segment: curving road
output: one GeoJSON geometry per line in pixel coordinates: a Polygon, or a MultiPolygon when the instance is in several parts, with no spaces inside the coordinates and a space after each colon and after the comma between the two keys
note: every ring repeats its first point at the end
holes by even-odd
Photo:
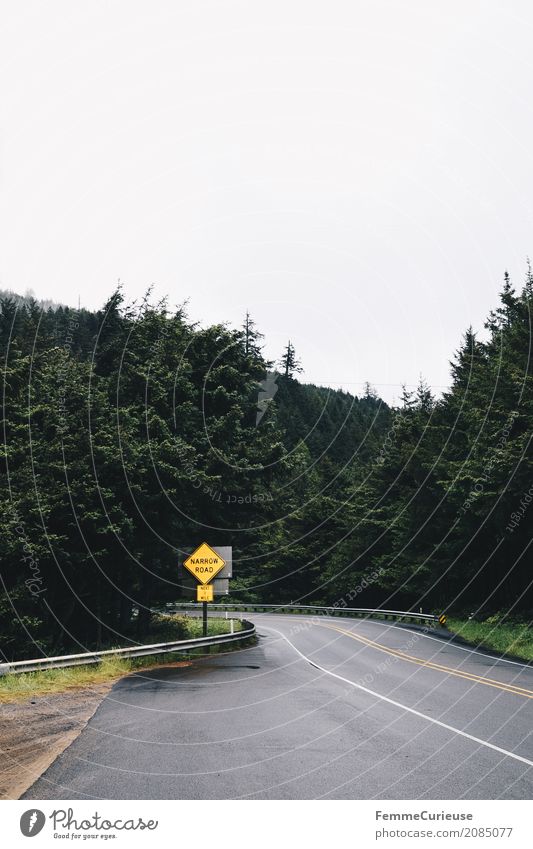
{"type": "Polygon", "coordinates": [[[454,644],[434,634],[389,623],[338,618],[254,614],[260,640],[251,648],[129,676],[116,684],[81,735],[25,794],[24,799],[221,799],[225,798],[288,799],[348,798],[353,799],[466,799],[533,798],[533,667],[498,659],[454,644]]]}

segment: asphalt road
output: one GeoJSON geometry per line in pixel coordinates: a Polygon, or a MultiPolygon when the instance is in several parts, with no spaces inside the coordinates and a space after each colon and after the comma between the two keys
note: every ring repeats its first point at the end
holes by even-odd
{"type": "Polygon", "coordinates": [[[260,636],[256,647],[197,660],[190,667],[165,667],[125,678],[115,685],[83,732],[23,797],[34,799],[238,799],[340,799],[465,799],[533,798],[533,668],[492,658],[416,630],[381,622],[335,618],[253,614],[260,636]]]}

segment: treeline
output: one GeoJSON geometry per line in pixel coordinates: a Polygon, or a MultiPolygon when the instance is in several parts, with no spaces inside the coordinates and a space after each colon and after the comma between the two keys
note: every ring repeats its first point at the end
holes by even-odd
{"type": "Polygon", "coordinates": [[[55,306],[44,309],[31,299],[0,298],[0,341],[3,381],[2,435],[1,648],[5,659],[140,639],[150,630],[150,609],[183,595],[176,569],[185,552],[201,541],[234,546],[234,600],[273,602],[299,601],[345,605],[529,611],[532,606],[528,547],[531,541],[532,500],[530,318],[533,290],[531,273],[519,295],[506,279],[500,307],[489,317],[485,342],[469,331],[452,365],[452,387],[439,401],[422,381],[415,394],[404,391],[401,405],[390,409],[368,386],[361,397],[297,381],[299,362],[291,342],[277,364],[264,360],[260,335],[249,315],[239,330],[221,324],[203,329],[189,322],[183,308],[169,310],[165,302],[127,305],[118,290],[98,313],[55,306]]]}
{"type": "Polygon", "coordinates": [[[392,410],[392,422],[380,450],[369,465],[356,468],[345,517],[348,536],[336,549],[327,568],[323,597],[343,596],[344,587],[367,585],[362,606],[374,605],[460,611],[481,615],[497,611],[533,618],[531,553],[533,509],[527,510],[533,499],[533,396],[532,337],[533,277],[529,267],[524,288],[516,294],[506,274],[500,305],[488,318],[484,342],[469,329],[452,363],[452,386],[438,402],[423,381],[415,396],[404,390],[401,407],[392,410]]]}

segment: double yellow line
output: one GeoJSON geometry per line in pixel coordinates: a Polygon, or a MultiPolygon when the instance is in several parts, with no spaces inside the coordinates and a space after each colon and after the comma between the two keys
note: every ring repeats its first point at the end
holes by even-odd
{"type": "Polygon", "coordinates": [[[496,688],[512,694],[533,700],[533,691],[525,688],[481,676],[410,655],[398,649],[394,649],[359,635],[336,626],[323,623],[316,623],[323,627],[336,631],[367,646],[407,662],[438,671],[473,682],[496,688]]]}

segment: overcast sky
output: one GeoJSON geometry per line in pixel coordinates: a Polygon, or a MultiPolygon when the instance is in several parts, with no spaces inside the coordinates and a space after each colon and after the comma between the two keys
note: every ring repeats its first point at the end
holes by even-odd
{"type": "Polygon", "coordinates": [[[290,336],[305,367],[305,379],[361,392],[363,380],[371,380],[388,401],[398,396],[400,382],[416,383],[421,371],[436,388],[449,383],[449,360],[469,323],[480,329],[497,296],[506,267],[521,285],[528,254],[533,254],[533,73],[532,66],[533,8],[529,2],[478,0],[348,0],[273,0],[237,2],[226,0],[14,2],[1,2],[0,60],[2,64],[0,286],[22,292],[30,286],[39,297],[92,308],[100,306],[120,278],[129,297],[138,298],[150,283],[173,304],[188,299],[190,317],[204,324],[222,321],[239,324],[247,307],[268,339],[267,353],[277,357],[290,336]]]}

